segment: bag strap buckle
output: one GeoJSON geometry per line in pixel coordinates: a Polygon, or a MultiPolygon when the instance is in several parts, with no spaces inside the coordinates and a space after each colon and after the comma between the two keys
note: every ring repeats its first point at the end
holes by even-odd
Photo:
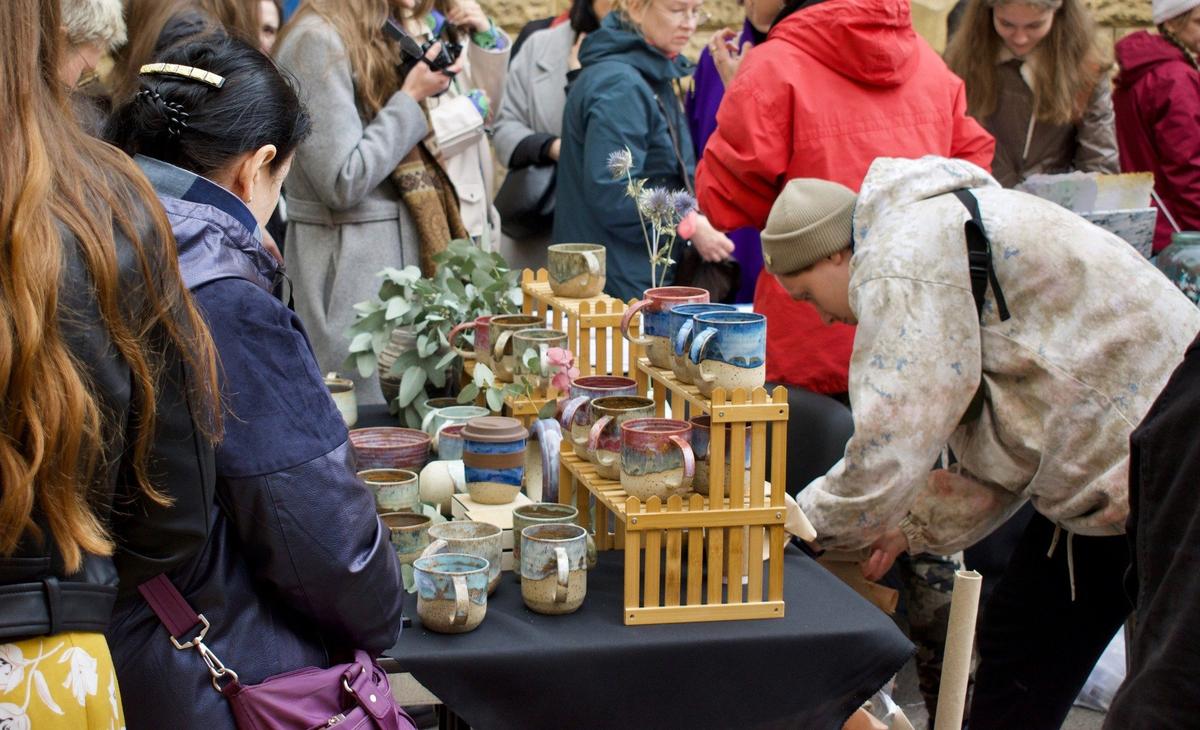
{"type": "Polygon", "coordinates": [[[174,635],[169,634],[170,641],[178,651],[194,647],[201,644],[202,640],[205,638],[210,627],[209,621],[201,614],[197,614],[199,624],[202,628],[194,638],[186,642],[181,643],[174,635]]]}

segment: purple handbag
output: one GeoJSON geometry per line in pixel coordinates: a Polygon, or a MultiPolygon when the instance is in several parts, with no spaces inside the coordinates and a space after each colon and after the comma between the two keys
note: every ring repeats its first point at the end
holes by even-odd
{"type": "Polygon", "coordinates": [[[196,613],[165,575],[159,575],[139,586],[138,590],[167,629],[172,643],[179,650],[195,648],[208,667],[214,688],[228,699],[238,730],[293,730],[337,727],[352,730],[417,730],[412,720],[395,702],[385,673],[366,652],[357,649],[353,662],[329,668],[307,667],[271,677],[256,685],[242,685],[235,671],[225,666],[203,641],[211,625],[204,616],[196,613]],[[198,626],[200,631],[189,641],[181,642],[175,637],[188,635],[198,626]]]}

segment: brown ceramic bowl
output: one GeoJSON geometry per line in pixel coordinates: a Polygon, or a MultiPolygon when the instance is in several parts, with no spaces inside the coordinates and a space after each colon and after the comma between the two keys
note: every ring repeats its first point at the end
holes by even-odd
{"type": "Polygon", "coordinates": [[[359,470],[378,469],[405,469],[417,472],[428,462],[432,436],[420,430],[395,427],[374,427],[352,430],[348,433],[355,451],[359,470]]]}

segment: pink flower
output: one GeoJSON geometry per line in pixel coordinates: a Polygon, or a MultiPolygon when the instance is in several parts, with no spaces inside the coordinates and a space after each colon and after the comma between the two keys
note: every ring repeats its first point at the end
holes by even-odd
{"type": "Polygon", "coordinates": [[[681,220],[677,227],[676,231],[679,237],[685,240],[690,240],[695,235],[698,215],[698,213],[693,209],[681,220]]]}
{"type": "Polygon", "coordinates": [[[547,349],[546,356],[549,365],[553,367],[562,368],[569,368],[573,366],[575,358],[571,352],[563,348],[553,347],[547,349]]]}
{"type": "Polygon", "coordinates": [[[561,392],[565,393],[569,391],[571,385],[574,379],[580,376],[579,368],[569,367],[560,370],[555,374],[551,380],[551,385],[561,392]]]}

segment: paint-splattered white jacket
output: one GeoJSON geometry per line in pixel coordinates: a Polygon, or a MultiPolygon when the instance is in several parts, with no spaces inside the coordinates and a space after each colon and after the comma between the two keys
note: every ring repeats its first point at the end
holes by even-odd
{"type": "Polygon", "coordinates": [[[887,529],[901,526],[913,552],[952,553],[979,540],[1011,515],[1028,497],[1043,515],[1072,532],[1088,535],[1122,534],[1127,513],[1128,440],[1200,328],[1200,312],[1127,243],[1054,204],[1001,187],[981,169],[963,161],[929,157],[919,160],[878,159],[863,182],[854,220],[856,246],[851,265],[850,304],[859,321],[849,372],[855,430],[842,460],[800,494],[799,502],[817,530],[822,548],[855,549],[868,546],[887,529]],[[992,244],[994,266],[1012,317],[1001,323],[989,287],[981,326],[971,292],[963,226],[970,216],[949,191],[973,188],[992,244]],[[960,460],[962,477],[930,471],[947,442],[960,460]],[[980,416],[961,422],[983,376],[987,397],[980,416]]]}

